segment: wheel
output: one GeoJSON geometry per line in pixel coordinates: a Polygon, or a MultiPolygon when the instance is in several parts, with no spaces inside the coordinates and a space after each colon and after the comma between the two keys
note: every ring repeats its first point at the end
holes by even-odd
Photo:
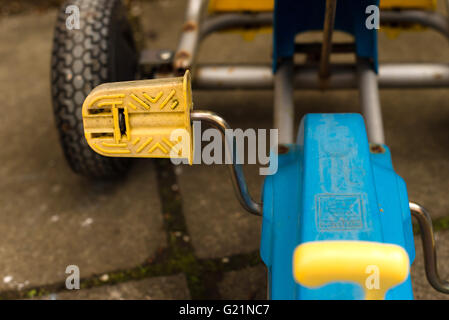
{"type": "Polygon", "coordinates": [[[104,157],[94,152],[88,145],[84,136],[82,116],[82,105],[84,100],[93,88],[104,82],[110,82],[132,80],[136,77],[138,56],[131,29],[126,14],[126,8],[122,5],[121,0],[71,0],[66,2],[61,6],[56,25],[54,34],[51,69],[51,81],[53,106],[56,126],[59,132],[60,142],[66,159],[74,172],[93,178],[111,178],[123,174],[128,168],[130,164],[130,159],[104,157]],[[66,8],[71,5],[79,7],[79,29],[69,30],[66,25],[66,20],[69,16],[66,12],[66,8]]]}

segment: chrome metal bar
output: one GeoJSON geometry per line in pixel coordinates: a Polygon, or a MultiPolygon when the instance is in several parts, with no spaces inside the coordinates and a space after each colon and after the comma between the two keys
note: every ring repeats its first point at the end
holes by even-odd
{"type": "MultiPolygon", "coordinates": [[[[242,27],[259,27],[272,25],[273,13],[260,13],[254,14],[240,13],[222,14],[218,16],[206,19],[200,29],[200,21],[201,11],[205,0],[188,0],[185,22],[178,47],[176,51],[173,65],[175,70],[183,70],[191,68],[199,45],[201,40],[208,35],[216,31],[242,27]]],[[[381,11],[380,19],[382,23],[416,23],[433,29],[441,33],[449,39],[449,20],[447,16],[434,12],[414,10],[406,10],[402,11],[381,11]]],[[[322,46],[325,53],[329,51],[322,46]]],[[[337,0],[326,0],[335,2],[337,0]]]]}
{"type": "Polygon", "coordinates": [[[237,197],[244,209],[255,215],[262,216],[262,204],[253,200],[248,190],[243,171],[243,166],[235,161],[238,158],[235,137],[232,135],[232,140],[228,141],[231,137],[226,134],[226,130],[231,128],[226,121],[214,112],[198,110],[193,110],[191,113],[191,121],[196,121],[194,120],[205,122],[217,129],[222,133],[225,143],[225,147],[228,148],[229,154],[232,155],[232,162],[229,166],[232,180],[237,197]]]}
{"type": "Polygon", "coordinates": [[[187,4],[186,14],[180,40],[174,57],[173,66],[174,70],[178,70],[178,72],[188,69],[190,69],[193,63],[199,42],[199,28],[201,13],[205,0],[189,0],[187,4]]]}
{"type": "MultiPolygon", "coordinates": [[[[228,29],[246,27],[251,28],[255,28],[272,25],[273,21],[273,13],[230,13],[228,14],[221,14],[204,20],[200,29],[200,38],[203,38],[214,32],[228,29]]],[[[380,22],[384,24],[393,23],[416,23],[428,27],[437,31],[449,38],[449,21],[448,17],[439,13],[429,11],[415,10],[392,11],[388,10],[382,10],[380,16],[380,22]]]]}
{"type": "Polygon", "coordinates": [[[377,144],[384,144],[385,140],[381,110],[377,76],[371,63],[366,59],[358,58],[357,64],[359,93],[361,108],[366,124],[368,139],[369,142],[377,144]]]}
{"type": "Polygon", "coordinates": [[[449,63],[445,64],[441,63],[422,63],[410,64],[407,63],[403,64],[381,64],[379,68],[379,85],[383,88],[445,88],[449,87],[449,63]]]}
{"type": "Polygon", "coordinates": [[[336,11],[337,5],[337,0],[326,0],[326,4],[324,21],[323,34],[323,41],[321,50],[321,54],[319,74],[320,78],[324,79],[328,77],[329,73],[330,57],[332,49],[332,37],[334,28],[336,11]]]}
{"type": "Polygon", "coordinates": [[[194,70],[194,74],[192,78],[194,88],[199,89],[232,89],[236,88],[247,89],[273,89],[274,79],[271,66],[269,65],[231,65],[227,66],[221,65],[197,65],[194,70]]]}
{"type": "MultiPolygon", "coordinates": [[[[270,65],[230,65],[226,66],[222,65],[200,65],[195,68],[195,74],[193,78],[193,84],[196,89],[273,89],[275,80],[270,65]]],[[[381,64],[379,68],[378,83],[380,88],[445,88],[449,87],[449,64],[435,63],[405,63],[403,64],[381,64]]],[[[294,78],[293,80],[295,89],[353,89],[358,87],[357,70],[355,65],[343,64],[331,65],[331,76],[324,82],[319,80],[318,75],[318,69],[313,66],[296,66],[294,69],[294,78]]]]}
{"type": "Polygon", "coordinates": [[[389,11],[380,11],[380,20],[381,24],[396,23],[413,23],[428,27],[433,29],[443,34],[449,41],[449,21],[448,17],[438,13],[430,11],[418,10],[389,11]]]}
{"type": "Polygon", "coordinates": [[[202,39],[214,32],[224,30],[236,28],[258,28],[266,26],[271,26],[273,21],[273,13],[231,13],[229,14],[222,14],[205,19],[202,23],[200,30],[200,38],[202,39]]]}
{"type": "Polygon", "coordinates": [[[294,113],[293,90],[294,92],[293,83],[293,61],[289,59],[281,62],[275,75],[274,92],[274,128],[278,129],[279,137],[279,144],[285,144],[294,143],[294,113]]]}
{"type": "Polygon", "coordinates": [[[418,222],[420,228],[423,248],[426,275],[429,282],[433,288],[440,292],[449,294],[449,282],[442,280],[439,275],[438,270],[436,247],[433,229],[431,216],[425,208],[418,204],[410,202],[409,205],[412,215],[418,222]]]}

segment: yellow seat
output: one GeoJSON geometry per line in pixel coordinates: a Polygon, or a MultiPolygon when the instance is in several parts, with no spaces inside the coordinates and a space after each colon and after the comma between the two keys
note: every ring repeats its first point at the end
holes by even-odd
{"type": "Polygon", "coordinates": [[[386,292],[391,288],[405,281],[409,274],[409,260],[408,255],[404,249],[397,245],[363,241],[317,241],[300,244],[295,250],[293,257],[293,274],[296,281],[303,286],[310,288],[317,288],[332,282],[352,282],[360,285],[365,292],[365,299],[370,300],[384,299],[386,292]]]}

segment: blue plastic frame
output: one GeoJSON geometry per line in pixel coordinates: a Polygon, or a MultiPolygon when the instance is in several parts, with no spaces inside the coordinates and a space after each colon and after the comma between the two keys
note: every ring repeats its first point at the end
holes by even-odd
{"type": "MultiPolygon", "coordinates": [[[[415,257],[414,240],[406,187],[403,179],[394,172],[389,149],[383,145],[383,153],[374,153],[370,151],[363,118],[360,114],[308,114],[302,120],[298,134],[297,143],[289,146],[289,152],[278,156],[279,166],[276,174],[266,178],[263,191],[263,221],[260,253],[269,273],[269,298],[274,299],[364,299],[363,290],[356,284],[340,282],[326,285],[317,289],[308,289],[294,282],[292,271],[292,259],[293,251],[299,244],[310,241],[333,240],[354,240],[373,241],[400,245],[406,250],[412,263],[415,257]]],[[[386,299],[413,299],[410,275],[405,282],[389,290],[386,299]]]]}
{"type": "MultiPolygon", "coordinates": [[[[325,0],[275,0],[273,31],[273,72],[276,72],[279,61],[286,58],[292,58],[294,54],[295,36],[299,33],[307,31],[322,30],[324,25],[325,5],[325,0]]],[[[371,5],[379,5],[379,0],[346,0],[342,1],[337,1],[337,5],[335,21],[335,29],[346,32],[354,36],[357,56],[371,59],[376,73],[378,69],[378,58],[377,29],[366,29],[366,19],[370,16],[366,12],[366,8],[371,5]]]]}

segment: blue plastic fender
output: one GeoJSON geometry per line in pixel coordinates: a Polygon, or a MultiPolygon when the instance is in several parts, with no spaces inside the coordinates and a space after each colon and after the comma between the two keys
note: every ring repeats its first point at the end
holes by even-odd
{"type": "MultiPolygon", "coordinates": [[[[266,178],[263,191],[263,220],[261,244],[260,250],[262,259],[268,268],[269,282],[269,295],[271,299],[364,299],[364,294],[361,286],[351,283],[336,282],[316,289],[309,289],[294,282],[292,271],[292,257],[294,249],[301,243],[312,241],[329,240],[354,240],[373,241],[401,245],[408,253],[411,265],[415,257],[414,243],[409,205],[405,183],[393,170],[389,149],[385,146],[375,153],[370,151],[363,118],[358,114],[308,114],[302,119],[296,145],[290,145],[287,153],[279,155],[277,174],[266,178]]],[[[410,275],[407,280],[387,292],[386,299],[413,299],[410,275]]]]}

